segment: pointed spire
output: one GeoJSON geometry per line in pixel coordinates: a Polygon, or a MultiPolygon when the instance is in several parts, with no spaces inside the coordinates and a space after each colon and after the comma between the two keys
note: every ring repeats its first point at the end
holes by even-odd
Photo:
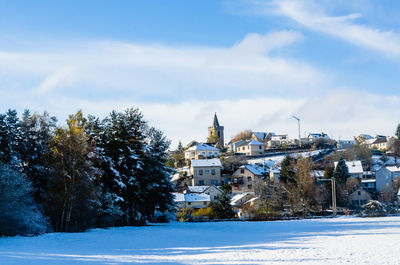
{"type": "Polygon", "coordinates": [[[219,123],[216,113],[216,111],[214,117],[213,127],[216,128],[220,127],[219,123]]]}

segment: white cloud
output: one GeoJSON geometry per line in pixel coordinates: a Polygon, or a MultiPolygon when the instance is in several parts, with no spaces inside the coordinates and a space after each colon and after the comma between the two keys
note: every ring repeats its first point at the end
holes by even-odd
{"type": "MultiPolygon", "coordinates": [[[[381,53],[389,57],[395,56],[397,59],[400,55],[400,36],[398,32],[390,31],[384,31],[379,29],[366,26],[355,22],[356,19],[360,17],[360,14],[351,14],[343,16],[329,16],[321,5],[317,4],[318,2],[310,0],[311,1],[297,0],[274,0],[275,7],[278,14],[283,15],[312,30],[328,34],[351,43],[357,46],[381,53]]],[[[270,13],[271,7],[270,3],[266,7],[268,12],[270,13]]]]}
{"type": "Polygon", "coordinates": [[[272,52],[279,51],[284,47],[301,41],[302,37],[300,33],[292,31],[279,31],[264,35],[249,34],[241,41],[229,47],[182,47],[162,45],[109,42],[85,43],[70,46],[74,48],[49,48],[49,52],[10,52],[6,51],[0,52],[0,76],[6,77],[11,85],[16,80],[25,80],[19,89],[26,91],[28,86],[40,93],[48,92],[65,94],[78,93],[111,97],[118,96],[139,100],[183,100],[189,95],[193,98],[208,98],[212,95],[214,99],[246,94],[251,95],[262,93],[297,93],[300,88],[310,90],[315,89],[324,76],[322,72],[303,62],[295,60],[283,55],[272,55],[272,52]]]}

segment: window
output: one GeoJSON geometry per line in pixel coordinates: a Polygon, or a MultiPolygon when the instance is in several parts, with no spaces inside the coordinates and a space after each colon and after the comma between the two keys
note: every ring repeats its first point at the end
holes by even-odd
{"type": "Polygon", "coordinates": [[[252,185],[250,183],[248,186],[248,189],[252,189],[252,185]]]}
{"type": "Polygon", "coordinates": [[[199,182],[198,182],[200,186],[203,186],[204,184],[204,180],[199,180],[199,182]]]}
{"type": "Polygon", "coordinates": [[[216,174],[215,169],[212,169],[211,172],[212,175],[215,175],[216,174]]]}
{"type": "Polygon", "coordinates": [[[205,174],[209,174],[209,171],[211,170],[207,169],[205,170],[205,174]]]}
{"type": "Polygon", "coordinates": [[[262,146],[259,146],[260,151],[262,148],[262,146]]]}
{"type": "Polygon", "coordinates": [[[208,202],[203,202],[203,205],[206,205],[207,203],[208,202]]]}
{"type": "Polygon", "coordinates": [[[358,191],[358,195],[361,195],[361,191],[358,191]]]}
{"type": "Polygon", "coordinates": [[[218,180],[211,180],[211,184],[217,186],[218,184],[218,180]]]}
{"type": "Polygon", "coordinates": [[[240,172],[242,174],[244,174],[244,169],[241,169],[240,172]]]}
{"type": "Polygon", "coordinates": [[[201,168],[199,171],[199,175],[203,175],[203,170],[201,168]]]}
{"type": "Polygon", "coordinates": [[[188,205],[191,205],[191,202],[188,202],[188,205]]]}
{"type": "Polygon", "coordinates": [[[250,176],[247,177],[248,182],[251,182],[252,181],[252,177],[250,176]]]}

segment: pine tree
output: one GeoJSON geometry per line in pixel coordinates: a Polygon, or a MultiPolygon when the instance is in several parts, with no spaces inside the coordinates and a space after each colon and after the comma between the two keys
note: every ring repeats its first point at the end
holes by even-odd
{"type": "Polygon", "coordinates": [[[31,197],[32,188],[28,179],[16,169],[6,164],[0,163],[0,235],[11,236],[19,234],[20,235],[32,235],[43,233],[46,231],[46,222],[44,218],[37,208],[31,197]]]}
{"type": "Polygon", "coordinates": [[[343,157],[341,157],[338,163],[334,172],[334,177],[338,183],[346,183],[347,179],[350,177],[349,170],[347,166],[343,157]]]}
{"type": "Polygon", "coordinates": [[[234,215],[231,204],[230,203],[230,198],[228,194],[226,193],[222,193],[221,195],[217,197],[217,200],[212,202],[210,205],[211,208],[214,216],[218,219],[228,219],[233,217],[234,215]]]}
{"type": "Polygon", "coordinates": [[[281,163],[280,177],[280,181],[284,183],[293,182],[295,173],[293,165],[294,163],[293,159],[289,156],[286,156],[281,163]]]}
{"type": "Polygon", "coordinates": [[[398,124],[395,134],[398,140],[399,139],[400,141],[400,124],[398,124]]]}
{"type": "Polygon", "coordinates": [[[20,157],[18,151],[19,145],[21,141],[20,128],[20,123],[19,119],[15,110],[8,110],[6,114],[1,114],[0,117],[0,161],[7,164],[11,164],[15,166],[20,165],[20,157]]]}
{"type": "Polygon", "coordinates": [[[36,114],[31,115],[29,110],[25,110],[22,116],[21,124],[20,128],[21,138],[22,139],[19,145],[18,151],[21,161],[22,161],[21,166],[25,174],[32,183],[34,190],[34,198],[37,203],[42,204],[44,199],[44,194],[50,172],[50,165],[52,157],[51,143],[53,139],[56,126],[56,117],[50,117],[48,113],[44,112],[42,115],[36,114]]]}
{"type": "Polygon", "coordinates": [[[147,143],[145,149],[145,158],[143,170],[143,173],[139,179],[141,186],[142,195],[145,199],[144,210],[144,214],[146,218],[151,217],[157,212],[165,212],[172,211],[174,204],[172,192],[173,192],[173,185],[170,180],[170,176],[172,173],[172,169],[166,166],[167,155],[167,151],[170,145],[170,143],[161,131],[151,127],[146,134],[147,143]]]}

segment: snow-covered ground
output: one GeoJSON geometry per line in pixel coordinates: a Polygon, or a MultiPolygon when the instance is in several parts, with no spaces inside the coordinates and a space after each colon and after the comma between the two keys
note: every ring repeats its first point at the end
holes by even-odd
{"type": "Polygon", "coordinates": [[[130,227],[106,229],[96,229],[89,232],[69,234],[63,233],[53,233],[31,238],[16,237],[12,238],[0,238],[0,265],[14,265],[35,264],[39,265],[80,264],[123,264],[132,263],[155,264],[342,264],[400,264],[400,217],[386,217],[384,218],[346,218],[288,221],[262,222],[228,222],[206,223],[177,223],[163,224],[144,227],[130,227]]]}

